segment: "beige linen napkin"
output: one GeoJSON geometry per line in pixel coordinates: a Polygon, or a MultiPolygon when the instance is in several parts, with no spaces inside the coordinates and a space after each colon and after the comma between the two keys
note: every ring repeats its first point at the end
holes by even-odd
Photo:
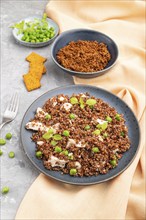
{"type": "Polygon", "coordinates": [[[144,58],[145,54],[144,41],[144,1],[84,1],[56,0],[48,3],[46,10],[47,14],[59,24],[61,32],[73,28],[85,27],[94,29],[102,32],[108,35],[115,40],[119,47],[119,58],[116,65],[105,75],[92,79],[86,79],[74,78],[75,83],[95,85],[107,89],[122,98],[134,111],[139,121],[141,130],[141,144],[137,156],[127,170],[117,177],[110,181],[97,185],[83,187],[64,184],[48,178],[41,174],[32,185],[26,194],[18,210],[16,217],[17,220],[24,219],[22,220],[60,219],[65,220],[80,219],[84,220],[89,219],[104,220],[108,219],[115,220],[115,219],[122,220],[141,220],[145,219],[145,208],[144,204],[145,200],[145,128],[145,118],[144,114],[145,104],[145,83],[144,58]]]}

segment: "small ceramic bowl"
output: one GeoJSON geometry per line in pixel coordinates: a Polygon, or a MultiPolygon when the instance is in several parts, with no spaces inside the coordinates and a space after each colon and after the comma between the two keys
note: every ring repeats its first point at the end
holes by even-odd
{"type": "MultiPolygon", "coordinates": [[[[21,34],[17,35],[18,29],[14,28],[12,31],[14,37],[17,42],[22,45],[29,47],[36,47],[34,48],[46,46],[50,44],[54,41],[57,36],[59,32],[59,27],[56,22],[51,19],[47,18],[48,24],[49,27],[53,27],[55,31],[55,34],[53,38],[45,42],[34,43],[22,41],[21,39],[23,35],[24,34],[21,34]]],[[[19,22],[23,21],[23,20],[27,22],[29,21],[33,21],[35,17],[36,18],[42,19],[42,16],[32,16],[24,19],[23,19],[20,21],[19,22]]]]}
{"type": "Polygon", "coordinates": [[[73,30],[66,31],[59,35],[54,42],[52,46],[51,55],[53,60],[57,66],[65,72],[73,76],[76,76],[82,78],[91,78],[99,76],[105,73],[111,68],[113,67],[117,59],[118,55],[118,49],[116,44],[111,38],[104,34],[103,33],[88,29],[71,29],[73,30]],[[107,65],[103,70],[95,72],[79,72],[70,70],[65,68],[59,64],[56,58],[56,55],[59,50],[68,44],[72,41],[79,41],[77,40],[82,40],[95,41],[102,42],[106,44],[111,55],[111,59],[107,65]]]}

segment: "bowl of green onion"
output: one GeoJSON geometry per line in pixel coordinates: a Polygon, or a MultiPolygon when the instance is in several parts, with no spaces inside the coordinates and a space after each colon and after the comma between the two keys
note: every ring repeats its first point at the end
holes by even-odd
{"type": "Polygon", "coordinates": [[[40,16],[33,16],[26,18],[15,24],[11,26],[13,35],[16,41],[22,45],[30,47],[41,47],[46,46],[50,44],[54,41],[57,36],[59,32],[59,27],[56,22],[51,19],[47,18],[47,15],[44,13],[42,17],[40,16]]]}

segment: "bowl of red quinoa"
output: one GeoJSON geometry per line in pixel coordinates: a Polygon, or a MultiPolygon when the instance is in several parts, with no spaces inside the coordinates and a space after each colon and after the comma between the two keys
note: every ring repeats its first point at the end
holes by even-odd
{"type": "Polygon", "coordinates": [[[117,176],[125,170],[132,162],[138,150],[140,135],[139,126],[136,118],[131,109],[120,98],[105,90],[93,86],[73,85],[71,86],[59,87],[44,94],[35,100],[25,113],[21,126],[21,139],[24,151],[27,156],[32,163],[39,171],[52,178],[66,183],[80,185],[87,185],[99,183],[107,181],[117,176]]]}
{"type": "Polygon", "coordinates": [[[52,46],[51,55],[54,62],[58,68],[68,74],[82,78],[93,78],[101,75],[105,73],[112,68],[115,64],[118,57],[118,48],[115,42],[108,36],[103,33],[96,31],[88,29],[71,29],[73,30],[66,31],[62,33],[57,37],[52,46]]]}

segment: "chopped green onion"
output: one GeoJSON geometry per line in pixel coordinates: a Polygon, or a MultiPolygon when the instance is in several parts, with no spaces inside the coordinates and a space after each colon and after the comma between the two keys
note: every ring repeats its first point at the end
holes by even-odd
{"type": "Polygon", "coordinates": [[[109,116],[107,116],[106,119],[106,121],[111,122],[112,122],[112,118],[109,116]]]}
{"type": "Polygon", "coordinates": [[[71,97],[70,100],[71,104],[78,104],[78,99],[75,97],[71,97]]]}
{"type": "Polygon", "coordinates": [[[80,106],[80,107],[82,110],[85,106],[84,101],[82,97],[81,96],[79,100],[80,106]]]}
{"type": "Polygon", "coordinates": [[[53,134],[51,134],[47,132],[48,133],[45,133],[42,137],[46,140],[50,139],[51,137],[52,139],[53,134]]]}
{"type": "Polygon", "coordinates": [[[88,126],[87,124],[84,128],[85,130],[89,130],[90,128],[89,124],[88,126]]]}
{"type": "Polygon", "coordinates": [[[86,102],[86,104],[90,106],[94,106],[96,104],[96,100],[94,99],[88,99],[86,102]]]}
{"type": "Polygon", "coordinates": [[[57,144],[57,142],[53,140],[52,139],[51,144],[52,146],[56,146],[57,144]]]}
{"type": "Polygon", "coordinates": [[[75,119],[75,115],[72,113],[69,115],[70,119],[75,119]]]}
{"type": "Polygon", "coordinates": [[[93,147],[92,150],[92,152],[96,153],[100,152],[98,147],[93,147]]]}
{"type": "Polygon", "coordinates": [[[63,154],[66,156],[68,156],[69,153],[68,150],[63,150],[62,153],[63,154]]]}
{"type": "Polygon", "coordinates": [[[99,131],[98,129],[94,131],[93,134],[98,135],[100,134],[100,129],[99,131]]]}
{"type": "Polygon", "coordinates": [[[119,121],[121,120],[121,116],[118,114],[116,114],[115,119],[119,121]]]}
{"type": "Polygon", "coordinates": [[[62,152],[62,148],[58,146],[55,147],[55,152],[58,153],[62,152]]]}
{"type": "Polygon", "coordinates": [[[96,127],[102,130],[106,130],[108,126],[108,123],[106,122],[101,124],[98,124],[96,127]]]}
{"type": "Polygon", "coordinates": [[[123,131],[119,134],[123,137],[125,136],[125,133],[123,131]]]}
{"type": "Polygon", "coordinates": [[[54,140],[62,140],[62,136],[59,134],[55,134],[53,137],[54,140]]]}
{"type": "Polygon", "coordinates": [[[108,136],[108,134],[106,132],[103,134],[104,138],[107,138],[108,136]]]}

